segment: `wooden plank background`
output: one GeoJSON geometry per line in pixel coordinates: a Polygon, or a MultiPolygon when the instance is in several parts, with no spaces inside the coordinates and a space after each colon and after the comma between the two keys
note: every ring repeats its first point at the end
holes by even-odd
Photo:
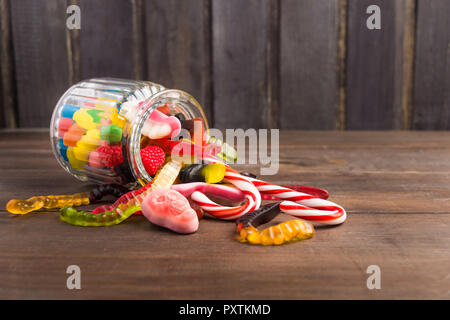
{"type": "Polygon", "coordinates": [[[21,0],[0,0],[0,109],[0,127],[48,127],[53,108],[61,94],[72,84],[82,79],[98,76],[108,76],[151,80],[170,88],[177,88],[190,92],[204,107],[211,125],[220,128],[253,128],[366,130],[389,129],[450,129],[450,1],[444,0],[226,0],[96,0],[61,0],[43,1],[21,0]],[[66,7],[75,3],[81,7],[81,30],[66,29],[66,7]],[[381,30],[367,30],[368,5],[378,5],[381,10],[381,30]]]}

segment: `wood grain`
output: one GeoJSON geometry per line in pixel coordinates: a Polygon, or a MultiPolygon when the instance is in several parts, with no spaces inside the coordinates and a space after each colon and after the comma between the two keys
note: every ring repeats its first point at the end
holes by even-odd
{"type": "Polygon", "coordinates": [[[413,129],[450,129],[450,99],[446,100],[446,96],[450,90],[450,62],[449,58],[450,34],[450,2],[445,0],[425,1],[418,0],[416,52],[415,67],[413,129]]]}
{"type": "MultiPolygon", "coordinates": [[[[81,59],[80,36],[80,29],[70,29],[66,28],[66,39],[68,56],[69,72],[69,81],[70,85],[80,82],[82,80],[81,75],[81,59]]],[[[66,0],[68,7],[72,5],[80,6],[79,0],[66,0]]]]}
{"type": "Polygon", "coordinates": [[[216,128],[267,128],[268,120],[267,61],[268,57],[267,46],[267,40],[269,36],[270,17],[270,0],[252,0],[246,1],[231,0],[227,1],[212,1],[213,27],[213,66],[214,96],[214,123],[216,128]]]}
{"type": "MultiPolygon", "coordinates": [[[[298,183],[324,187],[330,191],[331,200],[344,206],[349,214],[348,222],[335,228],[318,228],[314,239],[278,247],[263,247],[243,245],[233,239],[234,223],[205,219],[201,221],[199,231],[193,235],[181,236],[151,225],[142,217],[133,217],[118,226],[105,228],[83,228],[70,226],[59,221],[57,212],[37,213],[21,216],[12,216],[3,210],[7,200],[14,197],[25,198],[36,194],[36,189],[43,193],[71,193],[89,190],[91,185],[78,182],[59,167],[50,150],[47,132],[0,132],[0,176],[0,270],[0,298],[101,299],[272,299],[448,299],[450,256],[448,244],[450,240],[450,161],[450,132],[371,132],[281,131],[280,169],[277,175],[264,178],[277,183],[298,183]],[[66,290],[66,267],[73,264],[79,265],[82,271],[82,290],[66,290]],[[373,264],[380,266],[382,274],[382,290],[368,290],[366,268],[373,264]]],[[[251,170],[258,173],[257,167],[252,165],[251,170]]]]}
{"type": "Polygon", "coordinates": [[[338,40],[339,14],[338,1],[294,0],[281,1],[281,108],[280,121],[282,129],[336,129],[336,119],[340,117],[338,95],[338,40]]]}
{"type": "Polygon", "coordinates": [[[403,41],[405,29],[405,0],[394,1],[384,0],[364,0],[360,1],[349,1],[348,5],[347,90],[347,129],[398,129],[402,127],[402,99],[403,73],[402,69],[403,63],[403,41]],[[369,30],[366,26],[366,20],[370,15],[365,12],[370,5],[379,5],[381,12],[381,30],[369,30]]]}
{"type": "Polygon", "coordinates": [[[48,127],[53,109],[61,95],[67,90],[69,83],[69,75],[66,40],[66,0],[46,1],[39,1],[23,0],[23,1],[10,1],[11,10],[12,34],[14,53],[16,86],[17,90],[17,108],[19,116],[19,127],[48,127]]]}
{"type": "Polygon", "coordinates": [[[135,79],[133,30],[132,9],[132,5],[130,1],[113,0],[100,1],[78,0],[82,14],[82,24],[80,32],[81,70],[81,78],[86,79],[94,77],[113,77],[129,79],[135,79]]]}
{"type": "Polygon", "coordinates": [[[187,0],[183,1],[171,0],[157,0],[144,3],[145,11],[145,40],[147,75],[148,80],[159,83],[167,88],[180,89],[189,93],[197,99],[208,115],[211,123],[212,117],[211,55],[210,34],[211,29],[210,20],[210,5],[208,0],[187,0]]]}
{"type": "Polygon", "coordinates": [[[0,103],[0,127],[14,128],[17,127],[17,114],[15,106],[16,103],[13,53],[11,37],[11,29],[10,8],[8,0],[0,0],[0,96],[1,94],[0,103]]]}

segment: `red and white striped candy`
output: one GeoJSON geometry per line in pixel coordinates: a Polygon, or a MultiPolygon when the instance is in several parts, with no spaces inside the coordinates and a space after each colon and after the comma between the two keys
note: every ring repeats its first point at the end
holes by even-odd
{"type": "MultiPolygon", "coordinates": [[[[222,206],[212,201],[205,195],[198,191],[194,192],[191,197],[206,213],[221,219],[234,220],[248,212],[258,209],[261,202],[261,193],[266,194],[284,200],[280,205],[280,209],[285,213],[300,218],[319,224],[335,225],[343,223],[346,219],[347,215],[345,210],[340,206],[330,201],[308,194],[300,192],[284,187],[241,175],[236,171],[228,166],[226,168],[225,181],[230,182],[246,194],[247,200],[243,205],[235,207],[228,207],[222,206]]],[[[203,159],[211,163],[217,163],[222,161],[212,157],[208,157],[203,159]]]]}
{"type": "MultiPolygon", "coordinates": [[[[192,192],[191,199],[204,210],[204,212],[217,218],[227,220],[233,220],[238,218],[248,212],[258,209],[261,203],[261,194],[249,179],[249,178],[241,175],[233,169],[228,166],[226,166],[224,181],[233,184],[245,194],[247,200],[243,205],[232,207],[223,206],[216,203],[211,200],[203,193],[199,191],[192,192]]],[[[214,158],[207,158],[208,162],[214,163],[221,162],[214,158]]]]}
{"type": "Polygon", "coordinates": [[[347,215],[345,210],[340,206],[330,201],[326,200],[304,193],[262,181],[257,179],[249,178],[250,180],[260,192],[284,200],[280,205],[280,209],[285,213],[291,215],[320,224],[335,225],[343,223],[346,219],[347,215]]]}

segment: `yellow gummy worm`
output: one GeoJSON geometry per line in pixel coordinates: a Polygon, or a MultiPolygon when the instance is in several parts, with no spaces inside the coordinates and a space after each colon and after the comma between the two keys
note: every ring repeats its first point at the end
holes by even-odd
{"type": "Polygon", "coordinates": [[[42,208],[48,209],[52,209],[61,208],[65,206],[76,206],[87,205],[90,203],[88,193],[84,192],[82,193],[78,193],[71,195],[59,195],[39,196],[35,196],[25,200],[13,199],[8,202],[6,206],[6,210],[11,213],[16,214],[24,214],[41,209],[42,208]]]}
{"type": "Polygon", "coordinates": [[[261,231],[251,225],[240,230],[237,237],[238,241],[243,242],[248,242],[252,244],[269,245],[279,245],[290,242],[302,240],[310,238],[314,235],[314,228],[312,224],[303,220],[298,219],[294,219],[265,229],[261,231]]]}

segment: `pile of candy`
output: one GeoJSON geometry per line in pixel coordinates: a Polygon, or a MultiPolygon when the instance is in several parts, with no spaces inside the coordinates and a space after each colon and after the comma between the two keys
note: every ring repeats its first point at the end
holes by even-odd
{"type": "MultiPolygon", "coordinates": [[[[265,182],[248,173],[239,173],[218,158],[235,159],[235,151],[217,140],[210,139],[202,125],[200,144],[195,140],[177,139],[181,129],[193,131],[197,123],[203,124],[201,119],[187,119],[181,114],[170,115],[167,105],[152,111],[142,129],[141,148],[141,159],[147,173],[154,177],[151,182],[137,190],[131,190],[119,185],[102,185],[88,193],[79,193],[71,195],[33,197],[27,200],[9,200],[6,210],[15,214],[24,214],[44,208],[48,209],[61,208],[60,219],[69,224],[80,226],[108,226],[121,223],[133,214],[141,214],[152,223],[179,233],[193,233],[199,229],[199,220],[206,215],[219,219],[236,221],[237,240],[251,244],[274,245],[310,238],[314,233],[314,224],[338,225],[346,221],[346,212],[341,206],[327,200],[328,194],[325,190],[304,186],[280,186],[265,182]],[[74,207],[98,202],[106,194],[118,198],[114,203],[98,207],[92,212],[78,211],[74,207]],[[282,212],[296,218],[258,231],[259,226],[269,222],[282,212]],[[281,200],[261,206],[262,199],[281,200]],[[180,161],[177,156],[184,152],[190,156],[180,161]]],[[[134,105],[123,106],[120,115],[112,109],[65,108],[59,123],[60,151],[74,169],[89,167],[96,169],[113,168],[123,163],[122,142],[124,119],[132,120],[136,115],[139,102],[134,105]]]]}
{"type": "MultiPolygon", "coordinates": [[[[56,128],[58,141],[56,149],[61,161],[82,176],[88,172],[91,177],[96,175],[109,177],[110,180],[121,184],[125,184],[134,181],[127,162],[126,150],[127,146],[127,124],[133,123],[147,107],[146,102],[142,100],[128,101],[124,103],[113,99],[89,97],[90,99],[84,102],[82,107],[68,103],[63,105],[59,114],[56,128]]],[[[143,140],[141,144],[142,153],[159,152],[160,156],[164,150],[168,154],[179,144],[178,140],[170,140],[180,134],[181,129],[185,129],[193,137],[196,126],[205,132],[202,118],[187,119],[182,112],[175,113],[177,108],[167,103],[153,110],[143,125],[141,131],[143,140]],[[148,145],[157,145],[161,149],[151,148],[144,148],[148,145]]],[[[193,140],[184,140],[177,148],[183,150],[191,150],[199,156],[205,154],[222,156],[221,142],[216,141],[212,142],[202,141],[201,145],[193,143],[193,140]]],[[[147,161],[144,165],[149,175],[154,175],[160,163],[151,164],[147,161]]],[[[208,135],[198,134],[203,138],[208,135]]]]}

